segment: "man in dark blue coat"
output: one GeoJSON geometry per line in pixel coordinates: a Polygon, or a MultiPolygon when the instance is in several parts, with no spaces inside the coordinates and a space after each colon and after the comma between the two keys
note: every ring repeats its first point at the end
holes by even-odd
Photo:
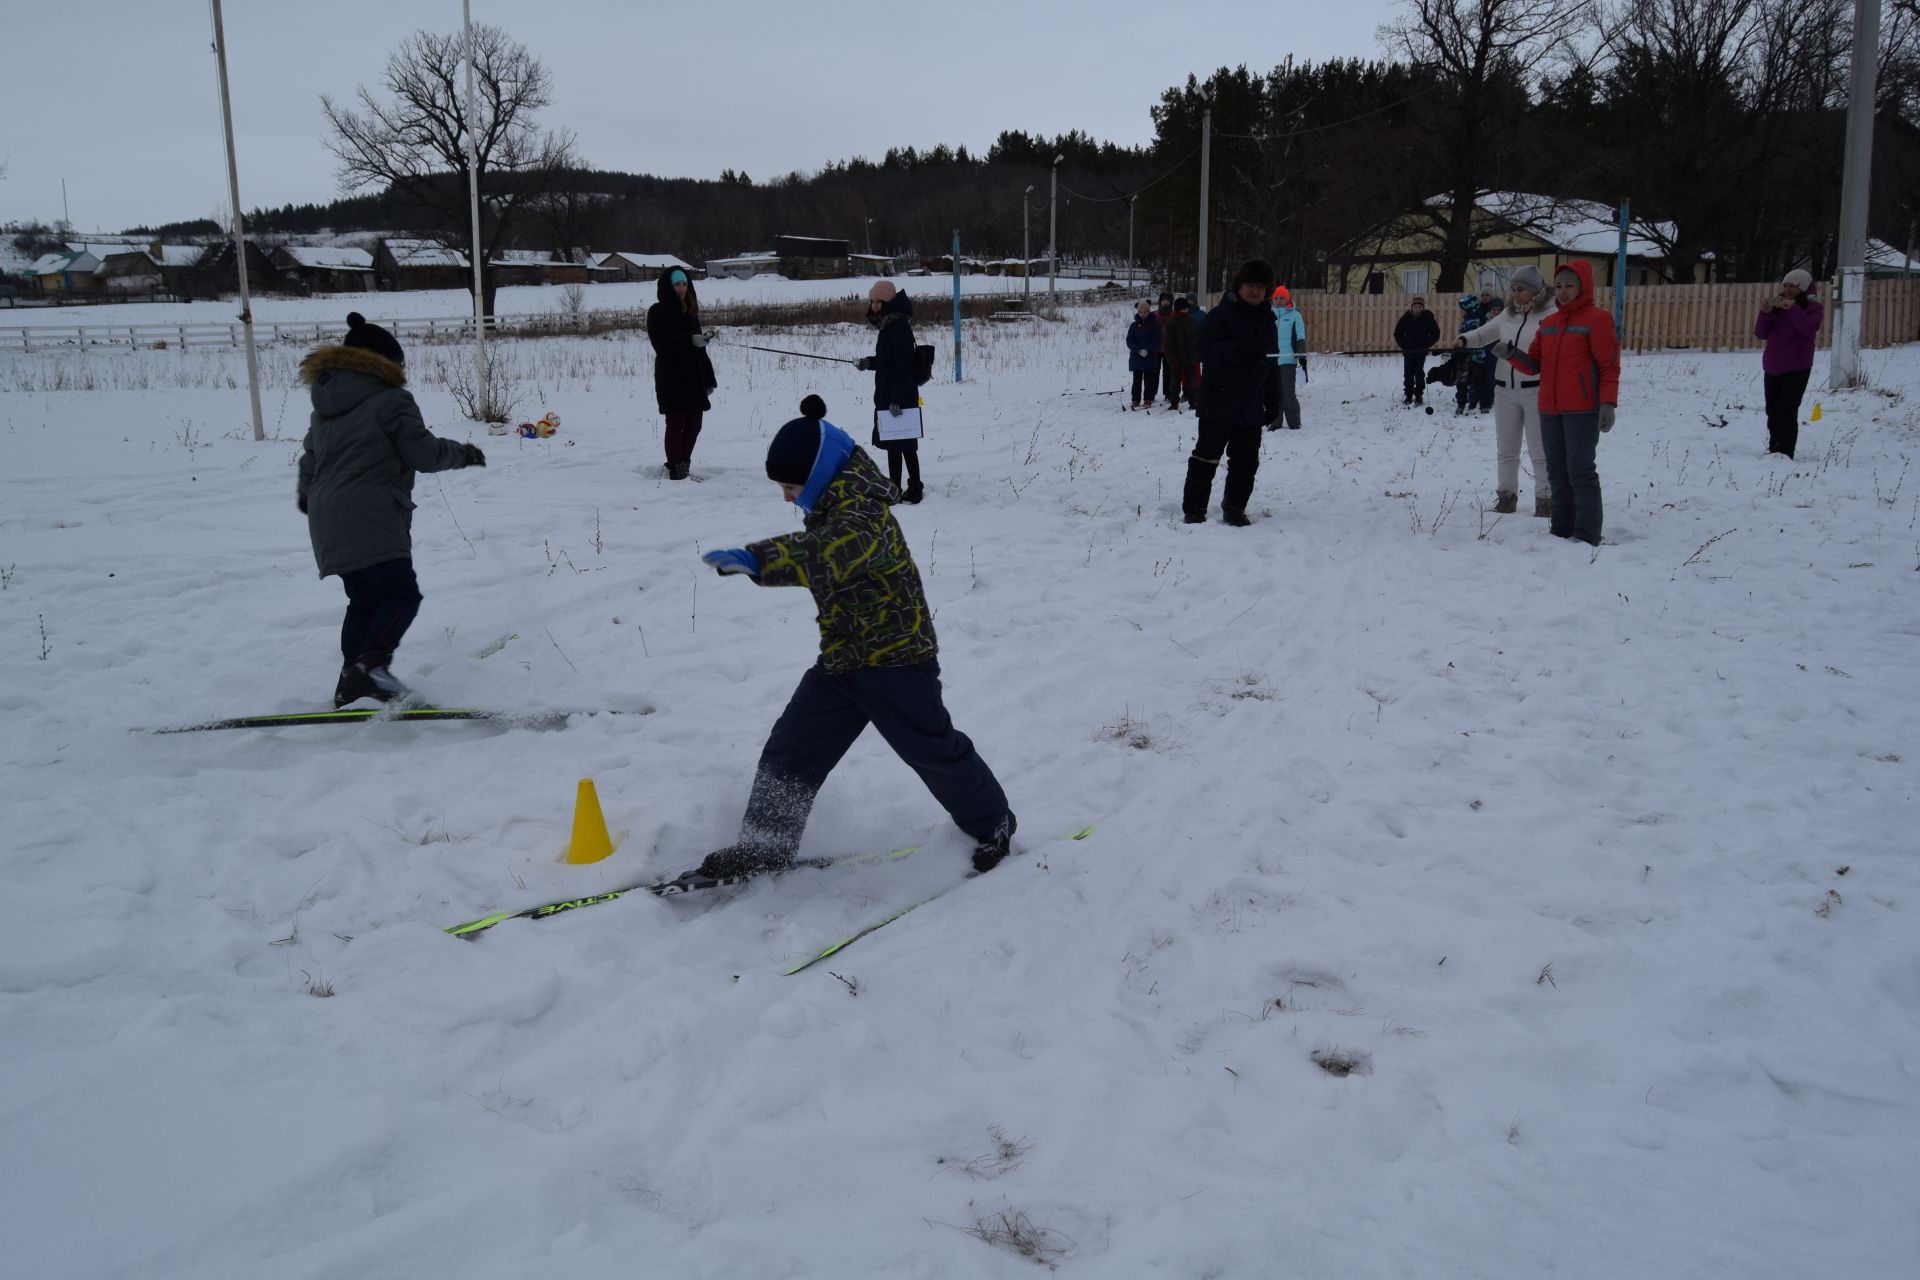
{"type": "Polygon", "coordinates": [[[1258,465],[1264,427],[1279,411],[1278,333],[1270,307],[1275,275],[1269,263],[1257,259],[1246,262],[1235,276],[1232,289],[1209,314],[1198,344],[1205,388],[1195,449],[1190,457],[1183,497],[1184,520],[1191,524],[1206,521],[1214,476],[1223,453],[1229,462],[1221,510],[1226,524],[1242,527],[1252,523],[1246,513],[1258,465]]]}

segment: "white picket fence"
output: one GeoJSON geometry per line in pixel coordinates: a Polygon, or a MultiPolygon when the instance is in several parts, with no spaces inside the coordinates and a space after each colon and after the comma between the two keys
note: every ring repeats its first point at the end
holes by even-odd
{"type": "MultiPolygon", "coordinates": [[[[184,350],[194,347],[240,347],[244,341],[244,326],[237,321],[228,323],[152,323],[127,325],[23,326],[0,329],[0,350],[15,350],[29,353],[101,346],[184,350]]],[[[336,340],[345,334],[345,325],[337,320],[335,321],[255,322],[255,340],[260,343],[298,342],[309,343],[336,340]]],[[[472,334],[473,316],[388,320],[382,324],[401,338],[453,339],[472,334]]],[[[521,329],[523,318],[532,331],[557,331],[561,324],[572,324],[571,318],[531,317],[489,317],[487,327],[521,329]]]]}

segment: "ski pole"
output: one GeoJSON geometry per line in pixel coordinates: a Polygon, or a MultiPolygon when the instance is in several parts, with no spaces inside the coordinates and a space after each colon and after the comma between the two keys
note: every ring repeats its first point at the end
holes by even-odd
{"type": "Polygon", "coordinates": [[[823,361],[853,364],[857,364],[858,360],[767,347],[750,344],[728,342],[720,345],[823,361]]]}

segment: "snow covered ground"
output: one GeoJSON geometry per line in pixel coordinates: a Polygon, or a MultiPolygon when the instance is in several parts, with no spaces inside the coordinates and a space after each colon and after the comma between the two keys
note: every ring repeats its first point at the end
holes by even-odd
{"type": "MultiPolygon", "coordinates": [[[[471,294],[464,290],[420,290],[294,297],[265,294],[253,298],[256,322],[338,320],[357,309],[375,321],[471,316],[471,294]]],[[[238,310],[237,297],[180,303],[132,303],[0,309],[0,331],[29,326],[88,326],[232,322],[238,310]]],[[[863,298],[873,279],[797,280],[765,275],[749,280],[702,280],[695,285],[704,304],[710,307],[863,298]]],[[[564,310],[560,286],[509,286],[499,290],[495,309],[500,316],[536,315],[564,310]]],[[[585,305],[591,310],[645,309],[657,299],[657,284],[650,282],[592,284],[586,288],[585,305]]],[[[961,279],[964,294],[1016,294],[1022,292],[1022,279],[970,274],[961,279]]],[[[916,294],[951,297],[952,277],[912,277],[894,276],[895,282],[916,294]]],[[[1060,278],[1056,285],[1062,292],[1101,287],[1105,281],[1060,278]]],[[[1031,289],[1035,296],[1045,295],[1047,280],[1036,276],[1031,289]]]]}
{"type": "MultiPolygon", "coordinates": [[[[234,353],[127,352],[0,358],[0,652],[5,845],[0,848],[0,1229],[11,1275],[76,1277],[1016,1277],[1044,1263],[1083,1277],[1911,1277],[1920,1242],[1920,807],[1916,807],[1920,348],[1868,356],[1881,391],[1827,397],[1794,462],[1765,457],[1755,356],[1630,357],[1617,429],[1602,442],[1608,545],[1563,543],[1530,516],[1493,517],[1491,421],[1400,411],[1397,361],[1313,359],[1304,430],[1269,435],[1250,529],[1177,523],[1192,417],[1119,412],[1125,306],[1024,330],[972,329],[965,384],[928,387],[927,502],[900,511],[936,609],[949,704],[1015,798],[1024,856],[960,884],[967,842],[872,734],[822,793],[809,851],[923,847],[903,863],[791,876],[704,901],[631,898],[458,941],[442,925],[678,871],[733,833],[759,745],[816,644],[808,598],[710,574],[695,553],[796,526],[760,467],[767,440],[809,390],[863,438],[865,377],[848,368],[715,347],[721,385],[688,485],[663,482],[646,343],[630,335],[514,344],[527,418],[559,411],[562,433],[543,443],[471,435],[441,383],[459,348],[413,350],[428,421],[489,450],[487,469],[420,478],[415,536],[426,605],[395,667],[445,704],[635,710],[549,732],[457,724],[148,736],[128,729],[321,704],[333,685],[340,587],[315,579],[292,482],[305,411],[289,351],[268,356],[270,441],[253,443],[234,353]],[[591,867],[559,863],[577,779],[592,776],[622,846],[591,867]],[[947,894],[796,978],[785,967],[919,896],[947,894]]],[[[854,328],[784,335],[778,344],[859,355],[871,339],[854,328]]]]}

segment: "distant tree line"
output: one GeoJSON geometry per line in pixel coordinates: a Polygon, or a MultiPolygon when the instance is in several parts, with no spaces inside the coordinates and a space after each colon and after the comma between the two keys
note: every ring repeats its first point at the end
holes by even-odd
{"type": "MultiPolygon", "coordinates": [[[[964,253],[986,257],[1019,255],[1026,188],[1033,255],[1045,250],[1051,170],[1058,163],[1060,249],[1067,258],[1117,262],[1126,257],[1131,210],[1135,258],[1182,281],[1194,279],[1202,112],[1212,106],[1210,278],[1255,253],[1271,258],[1284,279],[1318,283],[1329,259],[1366,254],[1368,232],[1441,196],[1441,290],[1460,287],[1477,229],[1450,213],[1484,190],[1508,190],[1632,205],[1636,218],[1673,223],[1669,255],[1678,262],[1713,256],[1723,279],[1763,279],[1801,262],[1823,276],[1833,269],[1851,49],[1851,0],[1406,0],[1399,18],[1379,31],[1385,57],[1219,69],[1165,90],[1152,105],[1153,142],[1126,148],[1073,131],[1053,138],[1009,129],[982,155],[961,146],[900,147],[762,181],[730,167],[715,181],[602,171],[578,162],[569,133],[537,129],[532,114],[548,104],[546,73],[525,49],[488,28],[488,57],[514,73],[483,110],[482,135],[504,141],[481,161],[487,245],[562,250],[584,247],[675,253],[695,261],[769,247],[777,234],[833,236],[883,254],[941,255],[958,227],[964,253]]],[[[435,130],[418,142],[370,126],[412,117],[362,88],[351,112],[329,100],[330,147],[342,160],[343,200],[253,211],[248,225],[263,234],[382,229],[465,241],[465,156],[448,144],[464,125],[458,101],[431,98],[435,130]]],[[[1888,0],[1882,17],[1871,228],[1876,236],[1905,245],[1920,222],[1920,0],[1888,0]]],[[[394,105],[443,78],[458,42],[417,32],[391,58],[385,84],[394,105]]]]}

